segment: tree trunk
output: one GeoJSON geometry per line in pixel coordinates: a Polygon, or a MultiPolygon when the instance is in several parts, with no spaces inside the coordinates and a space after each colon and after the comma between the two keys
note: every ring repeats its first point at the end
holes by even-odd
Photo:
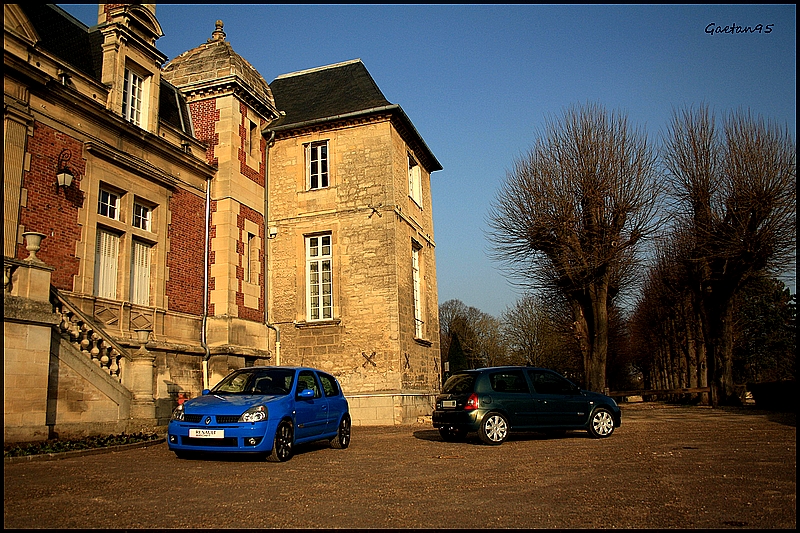
{"type": "Polygon", "coordinates": [[[592,284],[588,290],[589,298],[574,298],[570,302],[573,312],[575,336],[578,342],[583,358],[585,375],[585,389],[602,393],[606,386],[606,369],[608,346],[608,310],[607,283],[592,284]]]}

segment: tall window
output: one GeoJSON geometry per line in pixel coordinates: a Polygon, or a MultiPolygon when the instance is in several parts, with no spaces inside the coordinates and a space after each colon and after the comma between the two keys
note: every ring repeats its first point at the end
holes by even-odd
{"type": "Polygon", "coordinates": [[[409,154],[408,157],[408,168],[409,190],[409,195],[421,208],[422,204],[421,183],[421,169],[414,157],[409,154]]]}
{"type": "Polygon", "coordinates": [[[413,292],[413,298],[415,325],[415,337],[419,338],[423,338],[423,329],[424,323],[422,314],[421,293],[420,267],[419,258],[419,247],[413,244],[412,249],[412,270],[413,292]]]}
{"type": "Polygon", "coordinates": [[[144,79],[140,76],[126,67],[123,90],[123,117],[127,120],[138,126],[142,126],[142,114],[144,98],[144,79]]]}
{"type": "Polygon", "coordinates": [[[310,143],[306,145],[306,159],[308,163],[307,169],[309,189],[316,189],[329,187],[328,145],[328,141],[319,141],[310,143]]]}
{"type": "Polygon", "coordinates": [[[98,228],[97,236],[95,264],[95,295],[99,297],[113,299],[117,299],[117,285],[118,263],[119,247],[120,237],[113,233],[98,228]]]}
{"type": "Polygon", "coordinates": [[[101,189],[99,193],[98,208],[98,214],[115,220],[119,220],[119,203],[120,199],[118,195],[107,190],[101,189]]]}
{"type": "Polygon", "coordinates": [[[140,305],[150,305],[150,273],[151,251],[152,246],[146,243],[137,240],[133,240],[132,250],[131,271],[131,302],[140,305]]]}
{"type": "Polygon", "coordinates": [[[247,234],[245,246],[244,269],[244,281],[250,283],[256,283],[256,275],[255,270],[257,258],[257,249],[255,248],[256,242],[255,235],[248,232],[247,234]]]}
{"type": "Polygon", "coordinates": [[[332,248],[330,235],[306,237],[307,275],[307,298],[308,320],[326,320],[333,318],[332,307],[332,248]]]}
{"type": "Polygon", "coordinates": [[[135,202],[134,207],[132,225],[137,228],[148,231],[151,231],[151,210],[150,208],[139,203],[135,202]]]}
{"type": "Polygon", "coordinates": [[[261,137],[259,133],[257,124],[251,120],[247,119],[249,126],[248,138],[249,142],[249,153],[251,157],[256,157],[259,153],[261,137]]]}

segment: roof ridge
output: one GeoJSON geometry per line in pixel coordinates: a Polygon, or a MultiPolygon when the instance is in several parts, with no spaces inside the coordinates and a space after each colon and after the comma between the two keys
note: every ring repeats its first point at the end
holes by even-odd
{"type": "Polygon", "coordinates": [[[274,80],[295,76],[304,75],[310,73],[334,68],[338,68],[347,65],[355,63],[362,63],[360,58],[354,59],[337,63],[293,72],[279,75],[274,80]]]}

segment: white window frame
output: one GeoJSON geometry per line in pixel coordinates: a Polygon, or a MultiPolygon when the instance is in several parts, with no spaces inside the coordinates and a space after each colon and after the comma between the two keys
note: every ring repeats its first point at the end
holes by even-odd
{"type": "Polygon", "coordinates": [[[117,288],[120,235],[103,229],[98,228],[97,232],[95,258],[94,294],[98,297],[112,299],[117,299],[117,288]]]}
{"type": "Polygon", "coordinates": [[[134,201],[132,223],[133,227],[150,232],[151,230],[152,208],[139,202],[134,201]]]}
{"type": "Polygon", "coordinates": [[[309,142],[305,145],[306,159],[306,178],[308,190],[316,190],[326,188],[330,186],[330,153],[329,140],[309,142]]]}
{"type": "Polygon", "coordinates": [[[413,295],[413,300],[415,327],[415,337],[420,339],[424,338],[424,318],[422,312],[422,294],[420,264],[420,247],[413,243],[412,248],[412,273],[413,295]]]}
{"type": "Polygon", "coordinates": [[[421,188],[422,184],[421,173],[421,168],[415,158],[410,154],[408,154],[408,161],[409,191],[409,195],[414,202],[419,206],[422,207],[422,195],[421,188]]]}
{"type": "Polygon", "coordinates": [[[150,306],[150,281],[152,254],[153,245],[137,239],[132,239],[131,260],[131,291],[130,298],[132,304],[150,306]]]}
{"type": "Polygon", "coordinates": [[[333,257],[332,236],[327,234],[309,236],[305,237],[306,259],[306,300],[307,318],[308,322],[329,320],[333,320],[333,257]]]}
{"type": "Polygon", "coordinates": [[[254,271],[257,263],[258,252],[255,248],[256,240],[256,236],[252,233],[246,231],[246,241],[244,244],[245,249],[244,266],[244,281],[248,283],[255,283],[254,278],[256,278],[254,271]]]}
{"type": "Polygon", "coordinates": [[[114,192],[107,189],[102,188],[99,190],[98,201],[98,214],[114,220],[120,220],[120,194],[114,192]]]}
{"type": "Polygon", "coordinates": [[[128,121],[140,127],[145,127],[144,119],[145,115],[146,89],[146,78],[127,66],[124,73],[122,116],[128,121]]]}

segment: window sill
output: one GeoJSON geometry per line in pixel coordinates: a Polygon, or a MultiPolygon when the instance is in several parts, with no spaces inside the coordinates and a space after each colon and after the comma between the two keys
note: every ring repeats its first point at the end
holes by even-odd
{"type": "Polygon", "coordinates": [[[336,326],[340,325],[341,321],[340,319],[328,319],[330,320],[308,321],[295,321],[293,325],[297,328],[319,327],[328,326],[336,326]]]}
{"type": "Polygon", "coordinates": [[[432,341],[425,339],[415,337],[414,340],[417,344],[428,347],[432,346],[432,341]]]}

